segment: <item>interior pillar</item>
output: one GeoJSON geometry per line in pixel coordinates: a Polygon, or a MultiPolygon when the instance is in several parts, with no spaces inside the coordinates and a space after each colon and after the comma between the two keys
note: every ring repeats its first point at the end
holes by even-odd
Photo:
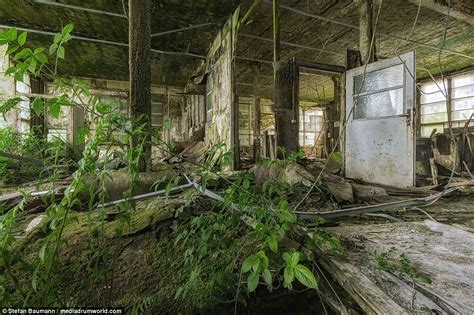
{"type": "Polygon", "coordinates": [[[254,143],[253,148],[254,162],[257,163],[261,158],[261,119],[260,88],[258,80],[259,70],[258,66],[254,66],[253,71],[254,69],[254,99],[253,103],[254,107],[254,117],[253,132],[254,136],[253,139],[254,143]]]}
{"type": "MultiPolygon", "coordinates": [[[[47,134],[44,111],[41,115],[37,115],[35,111],[31,107],[30,112],[30,129],[36,137],[41,138],[46,138],[47,134]]],[[[45,88],[44,81],[40,78],[30,77],[31,93],[36,94],[45,94],[45,88]]],[[[30,103],[34,99],[30,99],[30,103]]]]}
{"type": "Polygon", "coordinates": [[[139,144],[144,143],[143,151],[139,161],[139,169],[142,171],[151,170],[151,71],[150,67],[151,55],[151,0],[129,0],[129,64],[130,86],[130,115],[134,120],[134,127],[144,126],[143,132],[139,135],[132,137],[131,144],[132,148],[136,148],[139,144]]]}
{"type": "MultiPolygon", "coordinates": [[[[277,148],[284,148],[286,157],[299,150],[299,94],[298,90],[299,84],[299,68],[294,60],[290,60],[285,63],[277,63],[276,73],[275,90],[274,103],[276,138],[276,144],[277,148]]],[[[278,150],[278,158],[284,158],[283,153],[278,150]]]]}

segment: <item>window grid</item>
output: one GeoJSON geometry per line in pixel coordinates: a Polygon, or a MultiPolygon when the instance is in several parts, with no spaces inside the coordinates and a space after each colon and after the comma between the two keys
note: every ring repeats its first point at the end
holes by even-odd
{"type": "Polygon", "coordinates": [[[451,121],[453,128],[462,127],[474,112],[474,72],[465,74],[456,75],[446,78],[444,83],[440,80],[433,82],[428,82],[421,85],[420,105],[421,137],[429,137],[435,128],[441,134],[451,121]],[[439,91],[446,88],[446,92],[439,91]],[[445,97],[443,93],[448,95],[445,97]]]}

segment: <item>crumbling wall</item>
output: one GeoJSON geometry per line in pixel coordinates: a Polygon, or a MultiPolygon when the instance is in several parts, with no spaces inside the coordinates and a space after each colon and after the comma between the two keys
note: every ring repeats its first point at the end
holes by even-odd
{"type": "Polygon", "coordinates": [[[206,108],[205,97],[202,95],[186,95],[182,112],[181,126],[182,130],[183,140],[186,141],[190,140],[194,134],[204,127],[206,120],[206,108]]]}
{"type": "Polygon", "coordinates": [[[208,145],[214,145],[218,143],[225,143],[227,149],[233,149],[234,144],[232,138],[233,121],[232,123],[234,93],[232,75],[232,59],[233,55],[232,34],[232,20],[229,20],[224,26],[214,41],[208,56],[208,81],[207,112],[208,120],[206,126],[206,141],[208,145]]]}

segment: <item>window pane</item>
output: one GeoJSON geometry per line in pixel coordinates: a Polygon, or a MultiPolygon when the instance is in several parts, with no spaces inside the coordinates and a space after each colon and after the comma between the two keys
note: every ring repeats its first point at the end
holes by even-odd
{"type": "Polygon", "coordinates": [[[434,103],[421,105],[421,113],[422,115],[438,113],[446,113],[447,111],[447,106],[445,102],[441,102],[437,103],[434,103]]]}
{"type": "Polygon", "coordinates": [[[472,116],[470,115],[474,114],[474,109],[469,109],[471,110],[453,111],[452,114],[452,120],[467,120],[472,116]]]}
{"type": "Polygon", "coordinates": [[[365,74],[365,79],[363,74],[354,77],[354,94],[369,92],[373,92],[379,90],[403,85],[403,77],[404,73],[403,69],[403,65],[399,65],[391,67],[371,72],[365,74]]]}
{"type": "Polygon", "coordinates": [[[474,97],[470,98],[462,99],[458,100],[454,100],[452,103],[452,109],[455,110],[461,110],[474,108],[474,97]]]}
{"type": "Polygon", "coordinates": [[[443,91],[443,94],[445,90],[448,87],[447,80],[445,80],[445,84],[443,86],[443,82],[440,80],[439,80],[435,82],[437,83],[431,81],[427,83],[421,84],[420,88],[423,94],[424,93],[431,93],[443,91]]]}
{"type": "Polygon", "coordinates": [[[474,85],[470,85],[468,86],[462,87],[453,89],[452,94],[453,99],[460,98],[474,96],[474,85]]]}
{"type": "Polygon", "coordinates": [[[446,99],[446,98],[442,92],[435,92],[431,93],[423,94],[422,93],[420,101],[421,103],[422,104],[445,101],[446,99]]]}
{"type": "Polygon", "coordinates": [[[434,114],[422,115],[421,118],[421,123],[425,124],[428,123],[446,122],[448,119],[447,113],[436,113],[434,114]]]}
{"type": "Polygon", "coordinates": [[[356,97],[354,118],[356,119],[371,118],[393,116],[398,115],[402,115],[404,110],[403,101],[403,88],[398,89],[384,92],[361,96],[356,97]]]}
{"type": "Polygon", "coordinates": [[[459,87],[469,85],[474,85],[474,74],[468,74],[459,76],[453,78],[452,82],[452,86],[455,87],[459,87]]]}

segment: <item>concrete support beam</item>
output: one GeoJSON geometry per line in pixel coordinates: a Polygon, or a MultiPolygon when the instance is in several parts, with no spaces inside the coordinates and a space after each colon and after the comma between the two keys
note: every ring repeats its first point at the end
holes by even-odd
{"type": "MultiPolygon", "coordinates": [[[[277,147],[285,148],[286,157],[293,153],[299,151],[299,93],[298,89],[299,83],[299,68],[294,60],[290,60],[285,63],[280,62],[276,63],[275,99],[274,100],[276,143],[277,147]]],[[[282,158],[283,154],[278,151],[278,157],[282,158]]]]}
{"type": "MultiPolygon", "coordinates": [[[[37,137],[41,138],[45,138],[47,134],[44,111],[41,115],[37,115],[35,111],[31,108],[30,109],[30,129],[37,137]]],[[[45,93],[45,88],[44,81],[39,78],[35,78],[31,77],[30,79],[31,89],[31,93],[40,95],[45,93]]],[[[30,107],[31,107],[31,102],[34,98],[33,96],[30,100],[30,107]]]]}
{"type": "Polygon", "coordinates": [[[375,38],[373,37],[374,31],[374,24],[373,17],[374,7],[373,0],[358,0],[359,12],[359,48],[363,65],[376,61],[375,57],[376,55],[375,42],[375,38]],[[373,44],[372,42],[372,38],[374,38],[373,44]]]}
{"type": "Polygon", "coordinates": [[[253,130],[254,138],[253,136],[254,145],[253,149],[254,157],[254,162],[257,163],[261,158],[261,111],[260,96],[259,73],[259,69],[258,65],[253,67],[254,81],[253,87],[254,89],[253,93],[254,117],[254,121],[253,130]]]}
{"type": "MultiPolygon", "coordinates": [[[[467,4],[470,1],[466,1],[465,6],[462,1],[458,2],[452,3],[450,9],[449,7],[449,15],[454,18],[458,20],[474,26],[474,3],[469,8],[467,4]]],[[[420,5],[423,7],[445,15],[448,15],[448,0],[410,0],[410,2],[416,5],[420,5]]]]}
{"type": "Polygon", "coordinates": [[[140,159],[139,166],[141,171],[151,170],[151,70],[150,66],[151,56],[151,0],[129,0],[129,64],[130,86],[130,106],[129,110],[130,116],[137,120],[135,122],[135,127],[144,126],[143,133],[134,137],[131,142],[131,146],[135,148],[144,143],[143,153],[140,159]]]}
{"type": "MultiPolygon", "coordinates": [[[[280,24],[280,9],[279,0],[273,0],[273,25],[274,57],[273,63],[274,71],[274,108],[275,120],[276,146],[283,148],[286,152],[286,156],[299,150],[298,139],[298,125],[298,89],[299,69],[294,60],[288,62],[284,64],[281,61],[280,24]]],[[[283,158],[282,153],[278,151],[278,157],[283,158]]]]}
{"type": "Polygon", "coordinates": [[[73,149],[73,152],[76,158],[80,158],[84,149],[84,143],[78,143],[78,135],[80,131],[84,126],[85,118],[85,113],[83,109],[73,105],[70,109],[69,121],[68,132],[68,141],[71,145],[73,149]]]}

